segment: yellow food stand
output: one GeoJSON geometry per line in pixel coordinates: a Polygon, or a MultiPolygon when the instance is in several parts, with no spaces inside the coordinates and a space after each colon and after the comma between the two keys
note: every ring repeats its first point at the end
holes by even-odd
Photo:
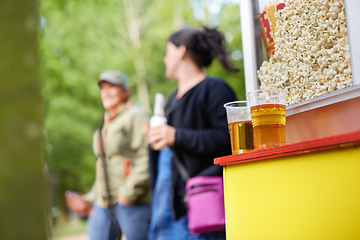
{"type": "MultiPolygon", "coordinates": [[[[287,144],[283,146],[216,158],[213,163],[224,166],[224,185],[227,240],[303,240],[360,239],[360,47],[360,29],[356,25],[360,20],[360,0],[345,0],[347,30],[350,49],[352,76],[352,85],[348,87],[287,106],[286,140],[287,144]]],[[[258,18],[260,11],[258,1],[240,0],[241,21],[246,89],[248,92],[259,88],[258,70],[264,61],[264,55],[258,18]]]]}
{"type": "Polygon", "coordinates": [[[224,166],[224,188],[226,219],[226,229],[227,239],[282,240],[289,239],[293,240],[344,239],[360,239],[360,130],[354,133],[293,144],[215,159],[215,163],[224,166]]]}

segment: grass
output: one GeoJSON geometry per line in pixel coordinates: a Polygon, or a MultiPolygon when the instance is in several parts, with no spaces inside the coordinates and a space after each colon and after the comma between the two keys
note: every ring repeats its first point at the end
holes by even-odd
{"type": "Polygon", "coordinates": [[[87,221],[83,220],[73,220],[66,223],[60,224],[62,225],[57,225],[53,227],[53,232],[52,237],[55,238],[60,237],[77,234],[84,233],[86,232],[86,229],[87,221]]]}

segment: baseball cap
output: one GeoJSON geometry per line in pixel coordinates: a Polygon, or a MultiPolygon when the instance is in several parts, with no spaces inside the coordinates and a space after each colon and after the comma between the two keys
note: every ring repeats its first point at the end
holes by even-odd
{"type": "Polygon", "coordinates": [[[129,89],[129,87],[126,75],[120,71],[114,70],[109,70],[102,73],[101,72],[100,78],[98,82],[99,87],[102,81],[105,81],[111,83],[115,85],[124,87],[125,89],[129,89]]]}

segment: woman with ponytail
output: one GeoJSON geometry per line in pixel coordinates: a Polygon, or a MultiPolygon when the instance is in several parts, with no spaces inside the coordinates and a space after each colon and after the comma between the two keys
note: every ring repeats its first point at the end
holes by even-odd
{"type": "Polygon", "coordinates": [[[213,164],[214,158],[231,154],[230,139],[228,131],[226,112],[223,106],[226,102],[236,101],[235,94],[227,84],[221,79],[207,75],[205,70],[216,57],[227,71],[234,72],[239,71],[228,57],[223,34],[217,30],[204,27],[202,31],[192,28],[185,28],[172,34],[167,42],[164,60],[167,78],[173,79],[178,82],[178,87],[169,98],[165,108],[165,112],[167,119],[167,124],[150,128],[148,135],[148,142],[151,146],[150,157],[150,175],[153,187],[153,201],[151,225],[148,239],[174,240],[191,239],[225,239],[225,231],[194,235],[190,234],[187,223],[185,196],[185,182],[182,178],[173,160],[174,154],[178,157],[192,177],[197,176],[222,176],[222,167],[213,164]]]}

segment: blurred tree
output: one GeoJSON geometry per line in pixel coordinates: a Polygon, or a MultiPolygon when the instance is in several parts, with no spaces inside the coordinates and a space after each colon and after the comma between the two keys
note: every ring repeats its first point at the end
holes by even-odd
{"type": "MultiPolygon", "coordinates": [[[[219,5],[221,10],[215,13],[209,13],[207,20],[197,17],[196,13],[199,9],[196,5],[196,0],[104,0],[100,2],[89,0],[75,1],[59,0],[55,1],[43,0],[40,6],[40,32],[42,65],[43,93],[45,104],[45,128],[47,144],[48,162],[56,183],[56,204],[64,212],[63,192],[68,189],[84,192],[89,189],[94,179],[94,158],[92,154],[91,143],[92,133],[102,122],[103,110],[100,101],[97,83],[98,77],[101,72],[108,69],[118,69],[123,71],[128,75],[132,93],[131,100],[139,104],[150,113],[155,93],[163,92],[166,97],[176,88],[176,81],[165,78],[163,60],[166,42],[170,34],[182,26],[190,26],[199,27],[203,24],[218,25],[220,30],[226,33],[227,39],[233,53],[237,51],[238,66],[242,67],[240,34],[239,5],[230,2],[219,5]]],[[[208,73],[224,78],[234,89],[239,97],[243,96],[243,74],[229,75],[215,62],[208,73]]]]}
{"type": "Polygon", "coordinates": [[[57,183],[55,193],[56,205],[64,212],[65,208],[63,198],[64,191],[68,189],[84,192],[88,190],[94,179],[94,158],[92,154],[91,143],[92,133],[102,122],[102,111],[97,83],[98,77],[101,72],[108,69],[118,69],[123,71],[129,76],[133,101],[141,103],[145,109],[149,109],[148,85],[154,86],[154,90],[149,90],[152,95],[157,91],[167,92],[166,88],[174,89],[176,82],[165,81],[162,60],[166,38],[172,29],[180,27],[183,12],[175,14],[173,9],[185,8],[187,2],[158,0],[152,3],[148,1],[125,1],[109,0],[98,2],[88,0],[80,1],[55,1],[43,0],[41,4],[40,36],[41,42],[43,93],[45,102],[45,127],[49,167],[57,183]],[[173,19],[167,22],[163,19],[173,19]]]}
{"type": "Polygon", "coordinates": [[[229,53],[238,68],[240,68],[240,72],[234,74],[230,74],[226,72],[220,67],[218,62],[216,60],[209,70],[209,74],[221,77],[232,87],[236,94],[238,98],[245,100],[245,87],[243,66],[242,47],[242,42],[240,25],[239,4],[236,2],[230,1],[228,2],[224,2],[219,8],[217,13],[213,15],[210,19],[209,26],[217,26],[220,31],[224,33],[229,49],[229,53]]]}
{"type": "MultiPolygon", "coordinates": [[[[199,27],[205,25],[212,27],[215,27],[224,34],[229,48],[229,54],[233,59],[237,67],[242,71],[243,64],[241,35],[240,24],[239,5],[238,1],[228,0],[193,0],[189,2],[193,10],[193,16],[198,20],[190,26],[195,26],[199,27]]],[[[229,74],[223,69],[218,61],[214,61],[212,65],[209,67],[208,72],[211,75],[218,76],[224,79],[233,89],[239,99],[245,99],[245,94],[244,71],[234,74],[229,74]]]]}
{"type": "Polygon", "coordinates": [[[44,240],[49,238],[48,224],[49,206],[45,192],[45,178],[47,174],[45,165],[43,161],[42,150],[43,137],[42,130],[42,111],[41,84],[39,74],[39,62],[37,34],[38,10],[38,2],[34,0],[25,1],[17,0],[2,0],[0,4],[0,37],[1,41],[0,50],[1,54],[0,63],[0,134],[0,239],[17,239],[44,240]]]}

